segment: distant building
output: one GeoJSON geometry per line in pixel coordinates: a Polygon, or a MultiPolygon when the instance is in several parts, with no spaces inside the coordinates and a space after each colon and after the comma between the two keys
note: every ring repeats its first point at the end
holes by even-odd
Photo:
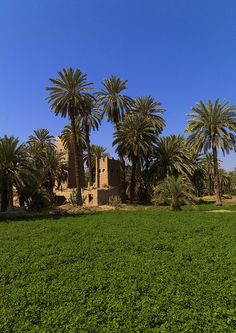
{"type": "MultiPolygon", "coordinates": [[[[82,194],[85,205],[90,206],[96,206],[101,205],[108,204],[110,196],[115,195],[119,195],[120,179],[120,166],[119,161],[112,158],[105,157],[105,158],[96,159],[96,163],[95,182],[92,184],[86,184],[84,175],[81,174],[80,177],[82,184],[82,194]]],[[[64,160],[68,167],[68,174],[67,181],[62,184],[60,190],[55,192],[58,195],[63,196],[67,199],[69,199],[72,192],[76,185],[74,162],[74,155],[71,151],[64,148],[61,138],[58,135],[56,138],[56,148],[58,152],[64,154],[64,160]]]]}

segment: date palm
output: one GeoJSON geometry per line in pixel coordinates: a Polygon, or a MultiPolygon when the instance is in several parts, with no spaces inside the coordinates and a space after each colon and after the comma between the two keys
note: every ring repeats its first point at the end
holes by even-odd
{"type": "Polygon", "coordinates": [[[55,138],[51,135],[47,129],[41,128],[43,129],[40,129],[34,130],[34,134],[29,136],[28,143],[27,141],[28,147],[28,149],[30,154],[33,159],[35,167],[38,169],[42,167],[43,167],[44,162],[47,157],[47,151],[55,148],[54,140],[55,142],[55,138]]]}
{"type": "Polygon", "coordinates": [[[159,180],[163,179],[168,176],[188,175],[192,174],[193,170],[193,166],[190,151],[186,144],[186,141],[183,136],[179,135],[169,135],[171,136],[162,137],[157,139],[157,143],[154,149],[153,155],[153,159],[150,170],[150,174],[153,179],[159,180]]]}
{"type": "Polygon", "coordinates": [[[175,176],[169,176],[155,186],[153,188],[153,203],[156,204],[166,203],[170,204],[170,209],[174,211],[181,211],[181,205],[195,202],[194,189],[189,179],[183,176],[173,177],[175,176]]]}
{"type": "MultiPolygon", "coordinates": [[[[201,160],[203,168],[205,171],[205,177],[207,181],[208,185],[208,193],[209,195],[213,195],[214,189],[214,167],[213,154],[208,152],[204,156],[203,154],[202,161],[201,160]]],[[[218,164],[220,164],[220,162],[218,159],[218,164]]]]}
{"type": "Polygon", "coordinates": [[[124,119],[119,125],[117,130],[114,134],[114,138],[113,145],[117,145],[117,151],[121,157],[127,157],[132,164],[131,170],[130,191],[130,197],[131,203],[134,199],[135,185],[135,174],[137,169],[137,165],[140,164],[145,157],[149,155],[152,150],[153,145],[156,140],[156,135],[154,127],[147,120],[144,115],[136,113],[126,115],[124,119]]]}
{"type": "Polygon", "coordinates": [[[165,122],[161,115],[166,111],[161,107],[161,103],[156,101],[150,96],[146,96],[144,97],[139,97],[135,98],[134,102],[131,107],[131,112],[137,112],[143,114],[147,119],[155,128],[157,133],[161,133],[165,124],[165,122]]]}
{"type": "Polygon", "coordinates": [[[98,108],[97,105],[95,97],[90,98],[86,98],[84,102],[84,116],[80,118],[80,123],[85,135],[86,146],[87,154],[87,161],[89,172],[89,182],[91,186],[93,182],[93,180],[92,156],[91,151],[90,136],[91,130],[98,130],[99,126],[101,123],[101,113],[98,108]]]}
{"type": "Polygon", "coordinates": [[[87,75],[82,73],[79,69],[75,69],[69,68],[58,72],[58,77],[55,79],[50,79],[52,85],[46,89],[49,91],[48,101],[50,105],[51,110],[53,110],[56,116],[61,114],[61,117],[67,117],[70,119],[72,132],[73,141],[74,159],[76,177],[77,197],[77,203],[82,205],[81,183],[80,176],[80,169],[78,153],[77,144],[76,121],[77,116],[84,116],[84,111],[82,105],[86,97],[90,96],[88,92],[91,85],[87,80],[87,75]]]}
{"type": "MultiPolygon", "coordinates": [[[[83,152],[86,148],[86,137],[83,129],[80,123],[80,119],[77,118],[75,122],[76,130],[77,149],[78,155],[78,161],[80,173],[80,183],[83,188],[85,185],[85,173],[84,169],[83,152]]],[[[64,147],[69,150],[73,152],[73,136],[72,129],[71,125],[66,125],[63,129],[61,133],[61,137],[64,147]]]]}
{"type": "MultiPolygon", "coordinates": [[[[115,76],[111,76],[110,78],[104,80],[103,85],[103,89],[99,92],[97,94],[98,99],[98,103],[103,107],[103,114],[105,114],[108,121],[114,124],[115,128],[118,129],[119,122],[123,119],[125,113],[130,107],[132,103],[132,99],[128,96],[123,93],[127,88],[127,80],[123,80],[115,76]]],[[[125,163],[123,158],[119,153],[120,167],[120,176],[121,180],[120,191],[122,201],[125,201],[125,163]]]]}
{"type": "Polygon", "coordinates": [[[32,179],[35,177],[35,173],[31,163],[29,161],[27,152],[25,147],[23,144],[19,144],[19,139],[12,136],[11,137],[5,136],[0,139],[0,182],[1,204],[1,211],[6,211],[9,205],[9,201],[12,200],[13,192],[13,186],[19,191],[25,187],[27,183],[32,183],[32,179]]]}
{"type": "Polygon", "coordinates": [[[132,100],[129,96],[122,94],[127,88],[127,80],[123,80],[115,76],[111,76],[110,78],[104,80],[103,85],[103,89],[99,92],[97,94],[99,104],[101,104],[103,108],[103,112],[106,116],[108,121],[112,123],[117,126],[119,122],[123,119],[125,113],[130,106],[132,100]]]}
{"type": "MultiPolygon", "coordinates": [[[[92,178],[92,183],[89,184],[91,184],[95,181],[96,177],[95,173],[96,169],[96,167],[99,172],[99,161],[97,161],[101,158],[110,157],[109,153],[105,150],[107,149],[102,146],[91,144],[90,148],[91,160],[92,178]],[[97,167],[96,164],[96,160],[97,162],[97,167]]],[[[88,150],[86,155],[85,153],[84,160],[88,166],[88,150]]]]}
{"type": "Polygon", "coordinates": [[[214,169],[214,185],[216,197],[216,205],[222,205],[218,165],[218,152],[219,148],[225,154],[235,147],[236,139],[235,131],[236,133],[236,106],[227,104],[229,102],[222,102],[218,99],[213,103],[210,99],[205,105],[201,100],[195,105],[197,106],[192,107],[193,113],[188,114],[189,117],[188,124],[186,128],[186,132],[190,133],[189,141],[197,151],[205,153],[212,149],[214,169]]]}

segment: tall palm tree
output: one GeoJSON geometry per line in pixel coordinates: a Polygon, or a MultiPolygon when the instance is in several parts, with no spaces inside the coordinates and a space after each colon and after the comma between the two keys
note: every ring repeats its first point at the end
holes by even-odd
{"type": "Polygon", "coordinates": [[[13,194],[13,186],[19,191],[25,187],[26,183],[29,183],[31,179],[35,178],[35,174],[32,165],[29,161],[26,149],[24,145],[19,143],[19,139],[12,136],[4,136],[0,141],[0,182],[1,204],[1,211],[6,211],[13,194]]]}
{"type": "Polygon", "coordinates": [[[63,69],[62,72],[58,72],[59,77],[55,79],[50,79],[52,86],[47,88],[49,92],[48,101],[50,105],[51,110],[53,110],[56,116],[60,114],[63,118],[67,117],[70,119],[72,131],[73,140],[74,160],[76,177],[77,197],[77,203],[82,205],[81,181],[80,180],[80,169],[78,152],[77,145],[76,119],[79,115],[84,117],[84,111],[82,105],[86,97],[90,96],[88,90],[92,84],[87,81],[87,75],[82,73],[79,69],[75,69],[70,68],[68,69],[63,69]]]}
{"type": "Polygon", "coordinates": [[[34,130],[34,135],[30,135],[27,143],[28,145],[28,150],[30,154],[31,157],[33,157],[34,164],[37,169],[42,167],[47,157],[47,151],[50,150],[55,149],[55,138],[51,135],[47,129],[41,128],[43,129],[40,129],[34,130]]]}
{"type": "MultiPolygon", "coordinates": [[[[64,149],[69,149],[73,148],[73,138],[71,125],[65,125],[61,132],[61,137],[63,144],[63,146],[66,148],[64,149]]],[[[77,118],[76,123],[76,129],[77,137],[76,135],[77,141],[77,146],[81,146],[83,150],[86,148],[86,141],[85,134],[80,124],[80,120],[79,122],[77,118]]]]}
{"type": "Polygon", "coordinates": [[[92,156],[91,153],[90,136],[91,130],[98,130],[99,126],[101,123],[101,113],[98,108],[97,105],[95,97],[93,95],[93,98],[86,98],[84,102],[84,111],[85,113],[83,118],[82,116],[80,122],[83,130],[85,134],[86,147],[87,153],[87,161],[89,172],[89,182],[91,186],[93,182],[92,156]]]}
{"type": "MultiPolygon", "coordinates": [[[[133,102],[131,98],[124,94],[124,92],[127,88],[127,80],[123,80],[115,76],[111,76],[110,78],[104,80],[103,85],[103,89],[99,92],[97,94],[98,99],[98,103],[103,107],[103,112],[106,116],[108,121],[114,124],[115,128],[118,129],[119,122],[123,119],[125,113],[130,107],[133,102]]],[[[123,158],[119,153],[120,167],[120,175],[121,179],[120,192],[122,201],[125,201],[125,163],[123,158]]]]}
{"type": "Polygon", "coordinates": [[[153,145],[156,139],[156,135],[154,127],[147,120],[142,114],[135,113],[126,115],[122,122],[121,121],[117,130],[114,134],[114,138],[113,145],[117,145],[117,151],[121,157],[126,156],[132,164],[131,174],[130,193],[130,197],[131,203],[134,199],[135,183],[135,174],[138,164],[141,164],[142,161],[152,150],[153,145]]]}
{"type": "Polygon", "coordinates": [[[201,101],[197,102],[196,106],[192,107],[193,113],[187,114],[192,118],[188,120],[188,124],[186,128],[186,132],[191,133],[189,137],[189,141],[197,151],[203,151],[205,153],[212,149],[214,168],[214,183],[216,198],[216,205],[222,205],[220,190],[220,185],[218,167],[218,150],[221,149],[224,154],[229,152],[235,146],[236,140],[235,131],[236,133],[236,106],[227,104],[229,102],[220,102],[218,98],[214,103],[210,100],[205,104],[201,101]]]}
{"type": "MultiPolygon", "coordinates": [[[[77,149],[78,153],[78,161],[80,173],[80,181],[81,187],[85,187],[85,174],[83,156],[83,152],[86,148],[86,137],[83,129],[80,123],[80,119],[78,117],[75,122],[76,130],[77,149]]],[[[66,125],[63,129],[61,133],[61,138],[64,146],[70,153],[73,152],[73,136],[72,129],[71,125],[66,125]]]]}
{"type": "Polygon", "coordinates": [[[44,168],[42,174],[43,179],[42,182],[43,187],[47,189],[48,193],[52,196],[53,196],[53,191],[57,182],[57,186],[58,188],[61,184],[63,180],[64,182],[67,178],[67,166],[64,161],[64,154],[56,151],[56,149],[50,149],[52,150],[48,150],[47,157],[45,161],[44,168]]]}
{"type": "Polygon", "coordinates": [[[55,138],[51,135],[47,129],[41,128],[43,129],[40,129],[34,130],[34,135],[30,135],[28,141],[30,143],[28,144],[41,146],[42,149],[47,148],[51,148],[55,147],[55,143],[54,145],[55,138]]]}
{"type": "MultiPolygon", "coordinates": [[[[214,166],[213,155],[211,152],[207,152],[209,153],[204,154],[202,158],[202,164],[203,168],[205,171],[205,177],[208,184],[208,194],[211,195],[213,194],[214,190],[214,166]]],[[[220,164],[220,162],[218,159],[218,164],[220,164]]]]}
{"type": "Polygon", "coordinates": [[[158,134],[162,132],[164,125],[165,127],[165,122],[163,118],[162,119],[162,115],[165,111],[166,110],[161,107],[161,103],[156,101],[150,96],[147,96],[143,97],[139,97],[135,98],[134,102],[131,107],[130,111],[133,112],[137,112],[143,114],[151,123],[155,128],[158,134]]]}
{"type": "Polygon", "coordinates": [[[153,178],[159,180],[163,179],[168,176],[188,175],[192,174],[193,170],[193,164],[192,164],[190,151],[186,144],[186,141],[183,136],[179,135],[169,135],[171,136],[162,137],[157,139],[157,143],[154,149],[153,156],[153,160],[150,169],[150,173],[153,178]]]}
{"type": "MultiPolygon", "coordinates": [[[[99,159],[101,158],[110,157],[110,155],[103,146],[92,144],[91,144],[90,148],[91,160],[92,178],[92,182],[91,184],[95,181],[96,177],[95,173],[97,168],[98,172],[99,170],[99,159]],[[96,164],[96,160],[97,162],[97,167],[96,164]]],[[[88,152],[86,153],[84,157],[84,160],[88,166],[88,152]]]]}

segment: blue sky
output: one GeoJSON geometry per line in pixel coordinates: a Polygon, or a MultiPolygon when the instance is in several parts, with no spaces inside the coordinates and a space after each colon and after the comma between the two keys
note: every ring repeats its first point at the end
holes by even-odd
{"type": "MultiPolygon", "coordinates": [[[[203,100],[221,98],[236,104],[236,4],[235,0],[145,0],[0,0],[0,137],[4,134],[14,134],[24,141],[36,128],[48,128],[53,135],[59,134],[66,121],[57,117],[51,113],[45,100],[47,93],[44,88],[49,84],[48,77],[56,77],[56,71],[68,66],[77,67],[88,74],[88,78],[99,89],[103,79],[113,74],[128,80],[128,94],[133,97],[150,94],[162,103],[167,110],[165,117],[167,124],[164,134],[182,133],[186,124],[186,114],[199,99],[203,100]]],[[[92,135],[93,143],[105,145],[112,154],[115,150],[111,147],[113,127],[105,121],[99,132],[92,135]]],[[[233,169],[236,165],[236,154],[232,153],[224,161],[223,166],[228,169],[233,169]]]]}

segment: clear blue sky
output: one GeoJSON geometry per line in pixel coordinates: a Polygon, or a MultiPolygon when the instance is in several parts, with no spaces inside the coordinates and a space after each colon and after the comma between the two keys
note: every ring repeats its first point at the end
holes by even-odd
{"type": "MultiPolygon", "coordinates": [[[[186,114],[199,99],[205,100],[219,98],[226,99],[236,104],[236,0],[229,0],[92,0],[0,0],[0,137],[4,134],[13,134],[24,140],[37,128],[48,128],[54,136],[59,133],[66,122],[50,112],[45,98],[47,94],[45,90],[49,77],[55,77],[56,71],[69,66],[78,67],[88,75],[89,80],[93,82],[97,88],[101,88],[101,81],[113,73],[128,80],[129,89],[128,94],[133,97],[150,94],[162,103],[167,110],[165,117],[167,124],[164,134],[181,133],[186,125],[186,114]]],[[[112,138],[112,126],[104,122],[99,132],[92,135],[92,141],[107,147],[110,152],[114,151],[111,146],[112,138]]],[[[236,153],[232,154],[224,160],[224,168],[233,169],[236,165],[236,153]]]]}

